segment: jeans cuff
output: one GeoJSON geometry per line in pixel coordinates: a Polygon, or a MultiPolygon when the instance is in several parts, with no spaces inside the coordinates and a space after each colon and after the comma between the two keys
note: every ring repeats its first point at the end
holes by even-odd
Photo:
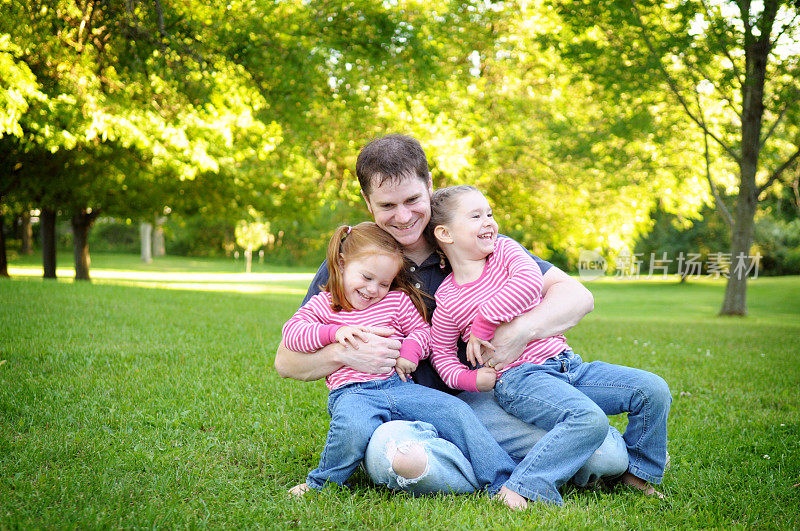
{"type": "Polygon", "coordinates": [[[641,479],[650,483],[656,484],[660,484],[663,479],[663,474],[657,475],[650,474],[644,471],[640,468],[633,465],[629,465],[628,472],[641,479]]]}
{"type": "Polygon", "coordinates": [[[506,487],[531,501],[540,502],[558,505],[563,505],[563,499],[557,491],[553,492],[551,489],[547,489],[545,493],[527,488],[520,484],[509,481],[505,483],[506,487]]]}
{"type": "Polygon", "coordinates": [[[328,483],[322,484],[314,480],[310,477],[307,477],[306,482],[307,485],[311,488],[317,490],[323,490],[327,484],[328,483]]]}

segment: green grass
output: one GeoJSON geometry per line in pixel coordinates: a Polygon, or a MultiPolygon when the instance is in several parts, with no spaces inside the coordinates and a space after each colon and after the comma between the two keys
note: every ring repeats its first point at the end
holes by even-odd
{"type": "MultiPolygon", "coordinates": [[[[91,252],[91,268],[108,270],[153,272],[182,272],[189,271],[197,273],[243,273],[245,269],[245,262],[243,256],[237,259],[224,257],[216,258],[193,258],[170,256],[157,257],[149,264],[143,263],[138,254],[126,254],[91,252]]],[[[252,262],[252,273],[315,272],[315,268],[305,268],[299,269],[287,266],[278,266],[266,263],[259,263],[258,257],[254,256],[252,262]]],[[[10,266],[28,269],[37,269],[41,274],[42,262],[40,254],[28,255],[20,255],[14,252],[10,258],[10,266]]],[[[66,276],[74,275],[73,257],[71,252],[59,251],[57,255],[57,263],[58,269],[63,271],[66,276]]]]}
{"type": "MultiPolygon", "coordinates": [[[[534,506],[523,514],[512,513],[478,495],[415,498],[370,487],[363,475],[356,475],[354,493],[333,489],[303,501],[289,499],[284,493],[317,464],[327,430],[326,391],[323,382],[304,383],[280,379],[272,366],[282,323],[297,307],[310,270],[300,277],[264,281],[265,288],[256,294],[222,290],[219,284],[239,285],[229,277],[181,284],[176,280],[151,282],[112,277],[91,284],[23,277],[0,281],[0,528],[177,526],[208,527],[530,528],[799,527],[800,518],[800,460],[800,318],[800,277],[764,278],[750,283],[750,318],[716,318],[724,287],[720,281],[679,284],[612,281],[588,284],[596,296],[596,310],[567,336],[582,357],[632,365],[657,372],[669,382],[674,398],[669,430],[672,465],[662,486],[670,498],[663,503],[621,488],[611,491],[566,489],[563,509],[534,506]]],[[[228,262],[171,258],[141,267],[133,257],[93,256],[95,270],[181,271],[189,267],[209,273],[233,273],[228,262]]],[[[36,262],[11,264],[31,272],[36,262]]],[[[264,266],[260,272],[286,272],[264,266]]]]}

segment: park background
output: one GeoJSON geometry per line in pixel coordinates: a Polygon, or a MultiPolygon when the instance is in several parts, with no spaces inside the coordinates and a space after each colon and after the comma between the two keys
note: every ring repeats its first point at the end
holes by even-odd
{"type": "Polygon", "coordinates": [[[0,347],[0,527],[177,525],[348,526],[766,526],[797,527],[800,496],[797,345],[800,334],[800,7],[796,1],[453,1],[181,1],[0,1],[0,277],[0,347]],[[607,258],[608,276],[588,284],[597,308],[568,338],[585,356],[642,367],[665,376],[676,398],[670,427],[673,465],[665,486],[672,500],[663,505],[620,491],[570,491],[562,513],[539,508],[516,520],[477,497],[416,499],[385,494],[356,477],[357,496],[337,491],[304,506],[283,495],[316,461],[325,433],[324,385],[282,381],[271,368],[282,322],[296,309],[335,225],[369,219],[354,176],[355,156],[366,141],[389,132],[409,133],[422,141],[436,186],[471,183],[487,193],[502,231],[568,272],[578,273],[582,249],[607,258]],[[760,256],[758,278],[708,270],[720,253],[729,258],[760,256]],[[652,255],[672,276],[636,281],[619,257],[640,253],[644,278],[652,255]],[[700,256],[702,278],[680,276],[680,254],[700,256]]]}

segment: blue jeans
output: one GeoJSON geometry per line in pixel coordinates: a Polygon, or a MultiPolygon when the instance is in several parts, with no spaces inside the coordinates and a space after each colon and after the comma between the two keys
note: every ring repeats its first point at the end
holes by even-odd
{"type": "Polygon", "coordinates": [[[394,420],[419,421],[436,426],[440,436],[453,444],[471,463],[477,488],[486,488],[490,494],[496,493],[508,479],[515,464],[481,424],[469,406],[452,396],[423,386],[404,382],[395,375],[387,379],[350,384],[329,393],[328,410],[331,417],[329,430],[318,468],[308,474],[307,482],[310,487],[321,490],[328,481],[343,485],[364,458],[368,444],[375,430],[384,423],[394,420]]]}
{"type": "Polygon", "coordinates": [[[505,372],[495,385],[495,396],[501,407],[518,418],[548,431],[531,449],[514,471],[506,486],[530,499],[562,504],[558,488],[578,471],[583,464],[603,442],[608,432],[608,415],[628,412],[628,424],[624,437],[629,457],[628,470],[639,478],[655,483],[661,483],[666,462],[667,420],[671,402],[670,392],[664,379],[646,371],[600,362],[583,363],[579,355],[566,351],[540,365],[524,364],[505,372]]]}
{"type": "MultiPolygon", "coordinates": [[[[448,493],[470,493],[480,488],[469,461],[452,443],[439,437],[436,427],[426,422],[391,421],[378,427],[370,440],[364,463],[367,471],[374,483],[415,494],[448,493]],[[428,460],[427,468],[421,476],[409,480],[396,474],[391,465],[395,452],[407,450],[413,444],[420,444],[425,450],[428,460]]],[[[548,431],[531,425],[509,414],[498,405],[494,397],[494,391],[479,393],[462,392],[457,397],[469,405],[493,437],[517,464],[548,431]]],[[[571,482],[582,488],[597,481],[600,477],[613,478],[622,474],[628,469],[628,456],[622,436],[616,428],[610,427],[603,443],[572,478],[571,482]]]]}

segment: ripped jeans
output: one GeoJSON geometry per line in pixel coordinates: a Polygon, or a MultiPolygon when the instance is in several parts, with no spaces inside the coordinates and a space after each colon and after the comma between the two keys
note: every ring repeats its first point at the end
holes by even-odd
{"type": "MultiPolygon", "coordinates": [[[[326,442],[318,468],[308,474],[307,483],[311,488],[322,489],[329,481],[343,486],[365,457],[368,444],[377,427],[394,420],[413,421],[436,427],[437,434],[470,464],[471,478],[474,482],[472,490],[486,489],[490,495],[496,493],[509,478],[515,464],[484,427],[467,404],[455,397],[427,387],[402,381],[396,374],[387,379],[355,383],[334,390],[329,394],[328,409],[331,419],[326,442]]],[[[403,449],[386,447],[384,453],[403,449]]]]}
{"type": "MultiPolygon", "coordinates": [[[[373,482],[395,490],[401,490],[414,494],[451,493],[471,493],[480,488],[469,460],[449,441],[441,438],[436,427],[430,423],[394,421],[382,425],[374,432],[368,446],[364,465],[373,482]],[[420,445],[428,457],[424,473],[412,479],[399,476],[391,466],[397,453],[411,452],[420,445]]],[[[457,397],[469,405],[486,428],[505,451],[518,463],[527,455],[529,450],[548,432],[529,424],[509,414],[498,405],[494,397],[494,391],[479,393],[462,392],[457,397]]],[[[584,487],[597,481],[600,477],[615,478],[628,469],[628,455],[625,442],[617,429],[611,426],[604,441],[572,478],[571,482],[577,486],[584,487]]]]}

